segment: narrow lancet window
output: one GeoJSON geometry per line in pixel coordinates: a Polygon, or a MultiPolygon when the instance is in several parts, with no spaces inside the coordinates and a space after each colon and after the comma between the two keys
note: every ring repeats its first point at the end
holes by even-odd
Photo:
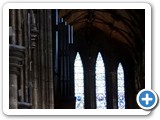
{"type": "Polygon", "coordinates": [[[118,75],[117,73],[117,78],[118,92],[118,109],[125,109],[125,96],[124,81],[124,71],[121,63],[119,63],[117,71],[118,75]]]}
{"type": "Polygon", "coordinates": [[[76,109],[84,109],[84,80],[83,67],[81,59],[79,53],[77,53],[74,65],[74,77],[75,81],[74,86],[76,101],[76,109]]]}
{"type": "Polygon", "coordinates": [[[96,63],[96,72],[95,70],[96,74],[96,83],[95,81],[96,85],[96,108],[99,109],[105,109],[107,108],[106,97],[106,89],[105,74],[105,70],[104,63],[102,57],[100,53],[98,53],[98,55],[96,63]]]}

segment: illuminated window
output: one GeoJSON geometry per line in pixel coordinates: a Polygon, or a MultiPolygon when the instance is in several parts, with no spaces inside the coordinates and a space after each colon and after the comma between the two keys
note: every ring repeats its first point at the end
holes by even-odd
{"type": "Polygon", "coordinates": [[[96,63],[96,108],[99,109],[106,109],[107,104],[106,103],[106,89],[105,74],[105,70],[104,63],[102,57],[100,53],[98,53],[98,55],[96,63]]]}
{"type": "Polygon", "coordinates": [[[84,81],[83,68],[81,59],[79,53],[77,53],[74,65],[74,74],[75,82],[74,86],[75,85],[74,87],[76,100],[76,109],[84,109],[84,81]]]}
{"type": "Polygon", "coordinates": [[[118,73],[117,77],[118,83],[118,109],[125,109],[125,97],[124,82],[124,73],[123,68],[121,63],[119,63],[117,73],[118,73]]]}

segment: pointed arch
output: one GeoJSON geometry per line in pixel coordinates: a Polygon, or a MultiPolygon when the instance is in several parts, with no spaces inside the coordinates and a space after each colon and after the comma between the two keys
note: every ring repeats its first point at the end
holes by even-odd
{"type": "Polygon", "coordinates": [[[76,100],[76,109],[84,109],[84,80],[83,67],[81,58],[79,52],[77,52],[77,53],[74,64],[74,80],[75,78],[74,83],[74,88],[76,100]]]}
{"type": "Polygon", "coordinates": [[[125,109],[125,87],[124,76],[124,72],[123,67],[121,63],[119,63],[117,71],[117,85],[118,89],[117,87],[118,93],[118,109],[125,109]]]}
{"type": "Polygon", "coordinates": [[[95,78],[96,82],[95,80],[96,86],[95,84],[96,88],[96,108],[99,109],[105,109],[107,108],[106,95],[106,89],[105,74],[105,69],[103,59],[99,51],[96,62],[96,72],[95,70],[96,76],[96,80],[95,78]]]}

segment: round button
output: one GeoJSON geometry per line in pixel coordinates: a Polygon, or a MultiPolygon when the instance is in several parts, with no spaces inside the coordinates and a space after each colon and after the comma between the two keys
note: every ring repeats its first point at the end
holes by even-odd
{"type": "Polygon", "coordinates": [[[140,91],[137,95],[137,102],[140,107],[145,110],[149,110],[155,107],[157,103],[158,99],[157,94],[152,90],[148,90],[144,89],[140,91]]]}

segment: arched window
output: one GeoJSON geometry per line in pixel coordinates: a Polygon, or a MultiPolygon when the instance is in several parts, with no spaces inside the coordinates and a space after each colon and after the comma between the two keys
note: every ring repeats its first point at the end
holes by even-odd
{"type": "Polygon", "coordinates": [[[124,71],[121,63],[119,63],[117,71],[118,75],[117,73],[117,78],[118,92],[118,109],[125,109],[125,96],[124,81],[124,71]]]}
{"type": "Polygon", "coordinates": [[[98,55],[96,63],[96,108],[99,109],[106,109],[107,105],[106,100],[106,89],[105,74],[105,70],[104,63],[102,57],[100,53],[98,53],[98,55]]]}
{"type": "Polygon", "coordinates": [[[81,59],[79,53],[77,53],[74,65],[74,77],[75,81],[74,86],[76,101],[76,109],[84,109],[84,79],[83,68],[81,59]]]}

